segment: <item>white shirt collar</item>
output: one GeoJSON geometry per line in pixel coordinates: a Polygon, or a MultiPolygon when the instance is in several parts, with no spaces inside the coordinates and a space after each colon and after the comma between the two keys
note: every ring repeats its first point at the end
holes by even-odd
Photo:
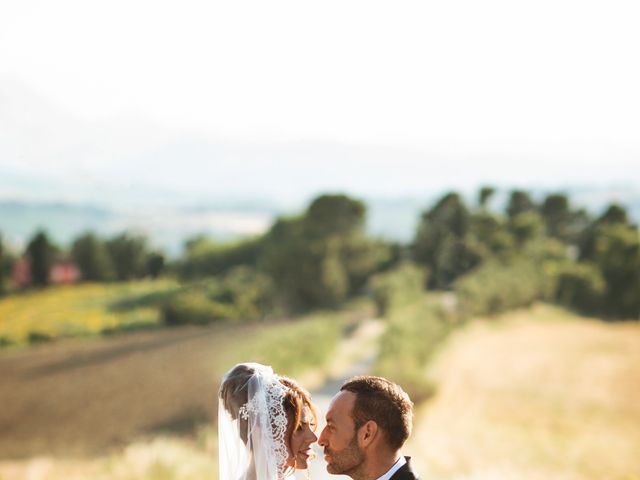
{"type": "Polygon", "coordinates": [[[383,475],[376,480],[388,480],[403,466],[407,463],[405,457],[401,455],[400,456],[400,457],[392,467],[383,475]]]}

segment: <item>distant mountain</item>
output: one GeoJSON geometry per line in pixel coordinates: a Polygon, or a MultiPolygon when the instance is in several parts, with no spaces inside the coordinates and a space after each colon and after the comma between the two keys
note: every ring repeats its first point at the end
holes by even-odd
{"type": "Polygon", "coordinates": [[[60,203],[30,203],[19,201],[5,201],[0,203],[0,229],[7,238],[21,244],[39,228],[48,231],[57,241],[67,243],[75,233],[88,229],[99,231],[112,220],[113,216],[112,212],[100,207],[64,204],[60,203]]]}
{"type": "Polygon", "coordinates": [[[162,249],[171,255],[179,255],[185,239],[197,234],[205,234],[218,239],[225,240],[262,233],[269,227],[275,215],[273,211],[248,205],[244,208],[226,209],[220,207],[207,209],[201,206],[193,210],[179,208],[153,207],[119,210],[87,205],[76,205],[64,203],[29,203],[21,201],[0,201],[0,231],[7,242],[20,251],[38,229],[45,230],[55,242],[66,247],[81,233],[91,230],[102,236],[109,236],[125,231],[145,234],[155,246],[162,249]]]}

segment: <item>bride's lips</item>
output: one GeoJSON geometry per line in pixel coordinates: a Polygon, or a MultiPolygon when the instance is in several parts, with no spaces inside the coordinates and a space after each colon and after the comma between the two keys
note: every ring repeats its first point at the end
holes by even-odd
{"type": "Polygon", "coordinates": [[[310,455],[310,451],[308,450],[301,450],[297,452],[296,456],[305,460],[307,460],[308,459],[310,455]]]}

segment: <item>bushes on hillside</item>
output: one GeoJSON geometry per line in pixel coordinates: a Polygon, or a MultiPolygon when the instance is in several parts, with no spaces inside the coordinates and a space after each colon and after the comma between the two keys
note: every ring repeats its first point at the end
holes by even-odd
{"type": "Polygon", "coordinates": [[[640,234],[635,226],[618,223],[619,224],[600,224],[594,230],[592,240],[592,249],[584,260],[589,261],[598,268],[606,285],[601,309],[594,313],[601,313],[608,318],[621,318],[636,319],[640,318],[640,234]]]}
{"type": "Polygon", "coordinates": [[[383,242],[376,242],[366,236],[364,226],[366,208],[362,202],[343,195],[323,195],[313,201],[305,214],[299,217],[278,219],[264,238],[259,267],[273,279],[280,300],[291,309],[303,309],[317,307],[335,307],[362,288],[371,274],[388,265],[394,254],[391,246],[383,242]]]}
{"type": "Polygon", "coordinates": [[[423,294],[426,275],[424,269],[410,262],[405,262],[392,270],[374,275],[370,280],[370,287],[376,307],[378,315],[382,317],[386,316],[401,306],[414,300],[423,294]]]}
{"type": "Polygon", "coordinates": [[[185,247],[186,251],[184,257],[176,263],[175,268],[178,274],[184,279],[188,279],[225,274],[234,267],[243,266],[255,266],[261,247],[261,238],[252,238],[226,243],[216,242],[202,236],[198,236],[187,241],[185,247]]]}
{"type": "Polygon", "coordinates": [[[374,373],[383,376],[402,385],[415,403],[419,402],[431,396],[434,392],[434,386],[425,375],[427,364],[450,331],[453,325],[447,313],[439,304],[422,294],[409,303],[390,311],[388,319],[389,325],[380,340],[380,350],[374,373]]]}
{"type": "Polygon", "coordinates": [[[165,303],[161,308],[161,317],[164,323],[168,325],[195,324],[206,324],[215,321],[235,317],[235,312],[232,306],[215,301],[208,297],[205,291],[199,290],[180,293],[165,303]]]}
{"type": "Polygon", "coordinates": [[[571,263],[567,262],[560,267],[557,274],[555,298],[557,302],[563,305],[576,310],[582,313],[591,314],[602,310],[603,303],[606,290],[606,284],[600,272],[595,265],[584,263],[571,263]]]}
{"type": "Polygon", "coordinates": [[[493,315],[509,309],[527,306],[537,301],[553,299],[555,290],[554,266],[558,259],[542,259],[538,257],[521,255],[508,259],[493,258],[487,261],[479,268],[459,279],[455,285],[455,290],[458,301],[459,313],[463,318],[476,315],[493,315]]]}
{"type": "Polygon", "coordinates": [[[248,267],[236,267],[221,279],[210,278],[205,281],[191,285],[182,291],[169,298],[161,307],[161,317],[163,322],[169,325],[188,324],[205,324],[222,320],[233,321],[261,319],[273,310],[273,285],[268,277],[248,267]]]}

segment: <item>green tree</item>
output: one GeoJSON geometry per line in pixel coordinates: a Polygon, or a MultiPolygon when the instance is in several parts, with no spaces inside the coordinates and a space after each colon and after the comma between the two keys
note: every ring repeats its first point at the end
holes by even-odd
{"type": "Polygon", "coordinates": [[[521,247],[533,240],[541,238],[544,234],[544,222],[538,213],[534,211],[526,211],[510,218],[508,222],[508,227],[514,238],[517,245],[521,247]]]}
{"type": "Polygon", "coordinates": [[[148,254],[146,237],[130,234],[125,232],[107,241],[106,246],[108,252],[114,269],[117,280],[122,281],[143,277],[146,273],[146,262],[148,254]]]}
{"type": "Polygon", "coordinates": [[[259,265],[273,280],[282,301],[292,308],[304,308],[316,306],[334,306],[366,284],[367,278],[391,257],[392,251],[389,246],[369,240],[364,233],[366,207],[361,201],[342,195],[323,195],[313,201],[303,216],[278,219],[263,239],[259,265]]]}
{"type": "Polygon", "coordinates": [[[164,269],[165,265],[165,256],[158,252],[153,252],[148,255],[147,262],[146,270],[149,276],[153,278],[158,278],[164,269]]]}
{"type": "Polygon", "coordinates": [[[31,263],[31,271],[32,283],[37,286],[44,286],[48,285],[50,268],[53,261],[53,257],[55,250],[54,246],[50,242],[46,232],[42,231],[38,231],[30,241],[27,246],[26,250],[26,254],[31,263]]]}
{"type": "Polygon", "coordinates": [[[575,211],[571,209],[569,199],[565,194],[555,193],[547,196],[544,200],[540,208],[540,212],[544,221],[547,235],[561,240],[568,243],[576,243],[581,234],[588,226],[590,221],[587,213],[583,210],[579,210],[575,211]]]}
{"type": "Polygon", "coordinates": [[[626,209],[622,206],[614,203],[614,204],[609,205],[605,211],[598,220],[599,224],[615,225],[616,224],[629,224],[628,215],[626,209]]]}
{"type": "Polygon", "coordinates": [[[510,252],[514,246],[514,239],[509,230],[502,219],[484,210],[472,214],[470,232],[478,245],[483,257],[495,254],[500,255],[510,252]]]}
{"type": "Polygon", "coordinates": [[[417,263],[424,265],[429,270],[428,281],[428,288],[448,288],[456,278],[478,265],[482,256],[481,246],[469,233],[471,222],[471,216],[464,203],[458,194],[453,192],[445,195],[429,210],[423,213],[414,242],[414,257],[417,263]]]}
{"type": "Polygon", "coordinates": [[[1,232],[0,233],[0,294],[4,293],[5,289],[5,268],[4,270],[5,257],[3,239],[1,232]]]}
{"type": "Polygon", "coordinates": [[[625,208],[617,204],[611,204],[605,210],[602,215],[585,228],[581,233],[578,240],[579,252],[579,256],[580,260],[595,260],[596,254],[596,243],[598,238],[606,227],[618,225],[629,226],[628,216],[625,208]]]}
{"type": "Polygon", "coordinates": [[[507,207],[506,212],[509,218],[513,218],[518,215],[535,209],[535,204],[528,193],[522,190],[515,190],[511,191],[507,207]]]}
{"type": "Polygon", "coordinates": [[[71,248],[71,255],[81,272],[83,280],[92,281],[106,281],[114,279],[114,270],[106,244],[92,232],[88,232],[83,234],[74,241],[71,248]]]}
{"type": "Polygon", "coordinates": [[[638,230],[633,226],[621,224],[601,225],[596,230],[592,260],[599,269],[606,284],[603,309],[605,314],[612,317],[636,319],[640,318],[640,241],[638,230]]]}
{"type": "Polygon", "coordinates": [[[16,254],[11,250],[7,244],[0,240],[0,293],[6,292],[8,289],[8,280],[11,276],[14,264],[16,260],[16,254]]]}
{"type": "Polygon", "coordinates": [[[182,260],[177,263],[176,268],[179,274],[185,278],[193,278],[225,274],[231,269],[240,266],[255,266],[262,247],[262,238],[258,237],[224,243],[216,242],[205,236],[200,235],[185,241],[185,255],[182,260]]]}
{"type": "Polygon", "coordinates": [[[482,186],[478,194],[478,204],[481,209],[486,209],[487,205],[491,198],[495,193],[495,188],[490,186],[482,186]]]}
{"type": "Polygon", "coordinates": [[[305,220],[309,233],[320,236],[333,235],[347,235],[363,228],[366,214],[366,207],[364,203],[360,201],[349,197],[345,195],[321,195],[311,202],[305,216],[305,220]]]}
{"type": "Polygon", "coordinates": [[[562,266],[557,274],[556,301],[566,306],[586,314],[597,314],[602,312],[604,296],[606,292],[606,284],[598,267],[592,264],[584,262],[567,262],[562,266]]]}
{"type": "Polygon", "coordinates": [[[541,215],[545,222],[547,235],[561,239],[567,239],[567,229],[569,226],[571,213],[567,196],[563,194],[549,194],[544,200],[540,208],[541,215]]]}

